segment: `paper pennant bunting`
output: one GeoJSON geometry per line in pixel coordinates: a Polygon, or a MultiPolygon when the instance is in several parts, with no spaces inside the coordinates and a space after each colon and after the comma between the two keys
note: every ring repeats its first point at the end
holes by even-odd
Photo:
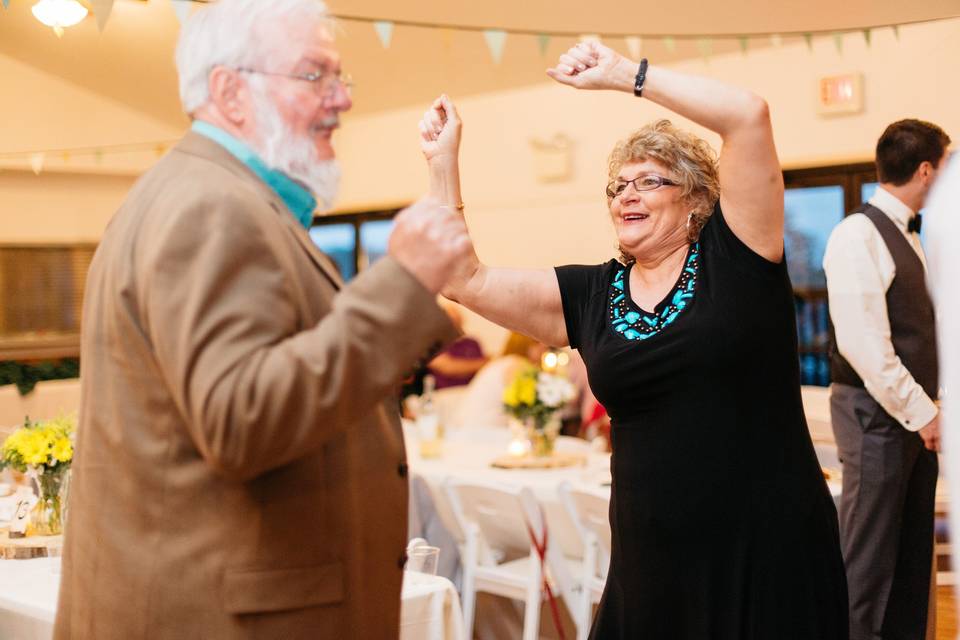
{"type": "Polygon", "coordinates": [[[601,43],[602,41],[601,36],[597,34],[582,34],[579,38],[579,42],[594,42],[601,43]]]}
{"type": "Polygon", "coordinates": [[[393,21],[374,21],[374,26],[375,30],[384,49],[390,48],[394,26],[393,21]]]}
{"type": "Polygon", "coordinates": [[[181,26],[184,25],[191,15],[194,3],[189,0],[171,0],[171,4],[181,26]]]}
{"type": "Polygon", "coordinates": [[[507,36],[507,32],[499,29],[489,29],[483,31],[484,38],[494,61],[497,65],[501,61],[507,36]]]}
{"type": "Polygon", "coordinates": [[[738,38],[741,51],[743,55],[747,55],[748,47],[749,38],[746,36],[741,36],[738,38]]]}
{"type": "Polygon", "coordinates": [[[546,55],[551,39],[550,35],[544,34],[539,34],[537,38],[539,50],[542,57],[546,55]]]}
{"type": "Polygon", "coordinates": [[[94,158],[96,162],[98,164],[102,162],[103,157],[103,153],[102,149],[96,149],[94,152],[94,158]]]}
{"type": "Polygon", "coordinates": [[[812,51],[812,47],[813,37],[812,33],[804,33],[803,36],[807,46],[808,50],[808,51],[812,51]]]}
{"type": "Polygon", "coordinates": [[[633,36],[629,36],[624,38],[625,43],[632,59],[637,60],[641,58],[642,40],[640,37],[633,36]]]}
{"type": "Polygon", "coordinates": [[[770,38],[771,44],[775,47],[780,47],[782,44],[782,36],[779,34],[771,34],[770,38]]]}
{"type": "Polygon", "coordinates": [[[39,175],[43,169],[45,158],[45,153],[34,153],[30,155],[30,165],[35,175],[39,175]]]}
{"type": "Polygon", "coordinates": [[[868,48],[871,46],[871,29],[867,28],[862,31],[865,42],[868,48]]]}
{"type": "Polygon", "coordinates": [[[900,38],[899,25],[892,25],[892,29],[895,37],[896,38],[898,42],[900,38]]]}
{"type": "Polygon", "coordinates": [[[839,32],[835,32],[833,36],[834,40],[834,43],[838,53],[842,55],[843,47],[843,34],[839,32]]]}
{"type": "Polygon", "coordinates": [[[114,0],[91,0],[91,4],[98,26],[99,31],[103,32],[112,11],[114,0]]]}
{"type": "Polygon", "coordinates": [[[4,8],[4,9],[8,8],[9,2],[9,0],[2,0],[2,4],[4,8]]]}
{"type": "Polygon", "coordinates": [[[697,47],[704,62],[708,64],[713,51],[712,40],[708,38],[697,39],[697,47]]]}
{"type": "Polygon", "coordinates": [[[64,164],[66,164],[70,162],[71,156],[70,152],[64,150],[61,154],[61,159],[64,164]]]}
{"type": "Polygon", "coordinates": [[[674,53],[676,50],[676,44],[675,39],[671,36],[666,36],[662,39],[665,47],[670,53],[674,53]]]}

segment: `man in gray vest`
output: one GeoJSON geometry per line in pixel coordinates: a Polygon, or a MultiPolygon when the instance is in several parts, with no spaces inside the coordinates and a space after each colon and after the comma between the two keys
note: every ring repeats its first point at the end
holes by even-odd
{"type": "Polygon", "coordinates": [[[944,160],[950,139],[937,125],[916,120],[902,120],[889,125],[877,143],[876,164],[880,184],[873,197],[836,227],[829,240],[824,259],[832,329],[831,378],[831,418],[843,469],[843,491],[839,513],[842,546],[849,586],[851,640],[897,639],[922,640],[926,635],[933,551],[934,512],[939,450],[938,368],[934,311],[927,291],[925,258],[919,241],[920,210],[944,160]]]}

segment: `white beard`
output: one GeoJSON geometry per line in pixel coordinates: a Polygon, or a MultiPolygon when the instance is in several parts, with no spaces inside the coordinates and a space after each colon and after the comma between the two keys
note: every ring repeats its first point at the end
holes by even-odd
{"type": "MultiPolygon", "coordinates": [[[[265,91],[253,91],[260,138],[260,143],[253,145],[263,161],[272,169],[278,170],[307,187],[318,200],[322,209],[330,208],[337,195],[341,173],[339,165],[335,159],[325,160],[319,159],[313,140],[309,137],[296,135],[283,119],[276,107],[266,95],[265,91]]],[[[322,126],[328,126],[333,123],[323,122],[322,126]]]]}

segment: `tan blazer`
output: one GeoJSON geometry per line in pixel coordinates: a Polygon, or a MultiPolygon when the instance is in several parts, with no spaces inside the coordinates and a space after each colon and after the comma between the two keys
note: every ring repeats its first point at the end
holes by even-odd
{"type": "Polygon", "coordinates": [[[397,638],[407,515],[407,466],[394,392],[404,373],[457,334],[430,293],[389,256],[345,285],[275,194],[221,146],[192,132],[137,183],[107,228],[89,271],[82,327],[82,399],[55,637],[59,639],[397,638]]]}

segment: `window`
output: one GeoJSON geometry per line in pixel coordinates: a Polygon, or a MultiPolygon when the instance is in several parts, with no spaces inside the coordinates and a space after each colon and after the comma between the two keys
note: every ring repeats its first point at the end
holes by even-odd
{"type": "Polygon", "coordinates": [[[827,386],[830,382],[829,359],[829,318],[825,275],[821,266],[827,241],[832,230],[845,216],[871,197],[877,186],[874,165],[870,163],[856,164],[785,171],[785,253],[795,296],[801,376],[801,384],[827,386]]]}
{"type": "Polygon", "coordinates": [[[0,360],[27,360],[51,358],[72,357],[79,355],[79,333],[86,274],[95,249],[94,244],[37,246],[19,245],[0,245],[0,360]]]}
{"type": "Polygon", "coordinates": [[[351,279],[356,273],[356,231],[354,225],[349,223],[336,223],[312,226],[309,233],[312,239],[317,246],[336,263],[342,277],[346,280],[351,279]]]}
{"type": "Polygon", "coordinates": [[[315,218],[310,234],[315,244],[335,261],[344,279],[349,280],[362,270],[370,266],[386,254],[389,236],[393,227],[393,218],[400,209],[391,210],[374,211],[336,215],[315,218]]]}

